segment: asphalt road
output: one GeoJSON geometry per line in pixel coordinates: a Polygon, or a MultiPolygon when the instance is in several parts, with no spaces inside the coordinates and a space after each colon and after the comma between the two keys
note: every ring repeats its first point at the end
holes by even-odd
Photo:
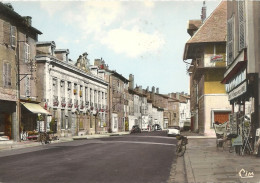
{"type": "Polygon", "coordinates": [[[23,149],[0,152],[0,182],[55,182],[86,182],[90,183],[94,182],[115,183],[163,183],[168,181],[172,165],[176,163],[175,151],[175,146],[176,142],[175,138],[166,136],[166,132],[146,132],[144,133],[105,138],[101,139],[81,140],[63,143],[58,143],[23,149]]]}

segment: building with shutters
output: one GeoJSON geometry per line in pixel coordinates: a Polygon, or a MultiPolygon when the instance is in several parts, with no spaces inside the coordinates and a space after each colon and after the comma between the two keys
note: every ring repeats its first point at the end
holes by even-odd
{"type": "Polygon", "coordinates": [[[105,66],[105,62],[102,58],[100,59],[95,59],[94,63],[95,67],[102,69],[104,69],[105,73],[105,79],[109,84],[108,95],[109,93],[108,104],[109,104],[108,111],[109,119],[108,117],[109,123],[109,132],[124,132],[126,128],[126,127],[125,123],[127,119],[126,112],[126,106],[128,106],[128,102],[127,97],[125,91],[128,90],[128,79],[127,79],[123,76],[117,72],[113,70],[110,70],[106,64],[105,66]]]}
{"type": "Polygon", "coordinates": [[[230,118],[230,122],[232,127],[231,133],[243,135],[238,130],[238,126],[241,126],[243,131],[246,130],[250,132],[248,135],[253,137],[253,142],[256,133],[256,129],[259,128],[260,115],[259,114],[259,87],[260,55],[259,51],[260,47],[260,24],[259,20],[260,14],[260,1],[236,1],[232,0],[227,2],[227,66],[222,83],[226,85],[226,91],[228,95],[228,99],[232,107],[232,114],[230,118]],[[249,124],[245,128],[244,121],[246,115],[249,119],[249,124]]]}
{"type": "MultiPolygon", "coordinates": [[[[37,79],[35,71],[36,69],[35,61],[36,49],[36,43],[38,39],[38,35],[43,33],[31,26],[31,16],[23,17],[15,12],[11,4],[6,4],[0,3],[0,72],[2,77],[0,79],[0,137],[3,136],[16,141],[20,141],[20,132],[24,130],[33,130],[37,128],[37,122],[38,112],[32,112],[30,107],[33,106],[39,107],[38,105],[37,90],[35,86],[37,79]]],[[[47,113],[47,112],[42,109],[43,113],[47,113]]]]}
{"type": "Polygon", "coordinates": [[[38,92],[38,96],[41,101],[41,105],[47,109],[52,114],[44,120],[46,121],[45,127],[47,131],[51,130],[57,133],[61,137],[103,133],[107,132],[107,112],[108,84],[105,80],[104,70],[99,69],[95,66],[91,66],[88,57],[87,59],[88,54],[84,53],[77,59],[76,64],[68,59],[69,49],[56,49],[56,44],[52,41],[49,42],[37,42],[37,54],[36,58],[37,64],[37,75],[39,78],[37,84],[38,92]]]}
{"type": "Polygon", "coordinates": [[[202,20],[190,21],[187,32],[192,36],[185,45],[183,60],[192,59],[188,70],[190,77],[191,116],[191,124],[195,131],[199,131],[199,133],[210,136],[215,136],[215,132],[213,126],[214,122],[219,121],[217,122],[223,123],[229,120],[229,115],[231,112],[231,107],[228,100],[228,96],[225,91],[225,85],[221,84],[226,66],[226,28],[227,6],[227,1],[222,1],[216,8],[208,18],[206,18],[206,10],[205,3],[202,9],[202,20]],[[201,21],[201,25],[197,23],[201,21]],[[197,22],[195,27],[194,22],[197,22]]]}

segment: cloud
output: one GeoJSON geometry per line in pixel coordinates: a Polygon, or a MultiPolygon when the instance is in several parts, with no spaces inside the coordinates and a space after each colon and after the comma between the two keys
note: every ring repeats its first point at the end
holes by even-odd
{"type": "Polygon", "coordinates": [[[53,1],[55,2],[49,1],[40,1],[40,4],[41,8],[45,10],[46,12],[47,10],[48,15],[52,17],[54,14],[59,12],[60,11],[68,9],[66,8],[69,7],[70,3],[71,2],[65,1],[53,1]]]}
{"type": "Polygon", "coordinates": [[[64,15],[65,19],[72,24],[77,25],[80,29],[84,31],[84,34],[98,33],[98,32],[114,23],[120,16],[123,12],[123,6],[122,8],[120,2],[112,1],[87,1],[85,2],[75,9],[74,8],[65,12],[64,15]]]}
{"type": "Polygon", "coordinates": [[[137,26],[129,30],[123,28],[115,29],[114,29],[108,32],[106,36],[102,37],[100,40],[101,43],[105,45],[109,48],[117,53],[125,54],[126,56],[130,57],[135,58],[143,54],[144,54],[157,51],[162,48],[162,47],[165,43],[163,36],[156,32],[149,34],[140,31],[138,27],[137,26]]]}

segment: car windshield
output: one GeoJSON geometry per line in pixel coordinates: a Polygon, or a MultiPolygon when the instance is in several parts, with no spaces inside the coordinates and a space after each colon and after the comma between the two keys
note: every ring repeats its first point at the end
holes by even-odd
{"type": "Polygon", "coordinates": [[[178,129],[179,131],[180,127],[178,126],[169,126],[168,129],[178,129]]]}

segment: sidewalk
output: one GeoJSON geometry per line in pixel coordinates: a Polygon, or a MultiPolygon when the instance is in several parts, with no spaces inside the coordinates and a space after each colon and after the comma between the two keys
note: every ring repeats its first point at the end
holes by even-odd
{"type": "MultiPolygon", "coordinates": [[[[184,165],[183,172],[186,172],[186,177],[182,175],[182,179],[177,179],[179,180],[175,182],[182,182],[186,179],[187,183],[213,182],[260,182],[260,158],[255,156],[251,155],[240,156],[234,153],[229,153],[228,149],[218,148],[216,146],[216,138],[205,138],[196,137],[196,138],[188,136],[189,142],[187,146],[186,151],[184,157],[179,157],[179,159],[183,159],[183,161],[177,161],[177,167],[179,163],[181,167],[184,161],[184,165]]],[[[181,177],[180,175],[177,176],[181,177]]]]}
{"type": "MultiPolygon", "coordinates": [[[[17,149],[38,146],[43,145],[40,143],[32,140],[28,140],[28,141],[15,142],[11,141],[0,141],[0,151],[7,150],[17,149]]],[[[93,139],[102,138],[113,136],[115,136],[126,135],[130,133],[128,132],[120,132],[116,133],[99,134],[89,135],[80,136],[66,137],[60,137],[59,140],[57,140],[50,143],[56,143],[67,142],[75,140],[93,139]]]]}

